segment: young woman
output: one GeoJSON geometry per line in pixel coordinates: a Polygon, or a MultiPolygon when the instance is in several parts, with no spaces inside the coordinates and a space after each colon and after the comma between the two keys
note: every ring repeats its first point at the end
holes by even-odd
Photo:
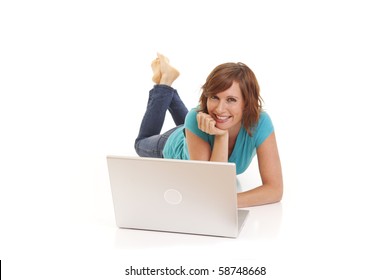
{"type": "Polygon", "coordinates": [[[228,162],[235,162],[237,174],[241,174],[247,169],[256,154],[262,184],[248,191],[238,193],[238,207],[246,207],[272,203],[280,201],[283,193],[283,184],[281,166],[273,125],[268,114],[262,110],[262,101],[260,95],[260,90],[256,77],[250,68],[242,63],[225,63],[218,66],[210,73],[202,89],[198,107],[193,109],[189,112],[172,85],[179,75],[179,71],[170,65],[169,60],[159,53],[157,58],[152,62],[153,78],[155,85],[149,93],[149,98],[146,111],[141,124],[139,134],[135,142],[135,148],[139,156],[165,158],[228,162]],[[176,127],[160,135],[166,112],[170,112],[176,125],[176,127]]]}

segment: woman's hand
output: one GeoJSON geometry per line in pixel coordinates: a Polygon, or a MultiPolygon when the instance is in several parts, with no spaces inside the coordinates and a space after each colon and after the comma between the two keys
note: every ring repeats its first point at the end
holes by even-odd
{"type": "Polygon", "coordinates": [[[210,135],[224,135],[228,132],[227,130],[223,130],[216,127],[216,122],[209,114],[201,112],[200,111],[197,115],[198,128],[202,131],[210,135]]]}

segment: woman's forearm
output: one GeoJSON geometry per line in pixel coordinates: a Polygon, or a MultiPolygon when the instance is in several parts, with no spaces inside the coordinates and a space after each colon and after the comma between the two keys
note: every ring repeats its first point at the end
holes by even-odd
{"type": "Polygon", "coordinates": [[[283,194],[283,185],[277,186],[272,186],[267,184],[260,186],[250,190],[243,192],[237,194],[237,199],[238,207],[241,208],[261,205],[275,203],[281,201],[283,194]]]}
{"type": "Polygon", "coordinates": [[[229,161],[228,160],[228,155],[229,151],[228,150],[228,145],[229,135],[230,134],[226,133],[222,135],[216,135],[214,141],[214,145],[211,154],[210,161],[225,162],[229,161]]]}

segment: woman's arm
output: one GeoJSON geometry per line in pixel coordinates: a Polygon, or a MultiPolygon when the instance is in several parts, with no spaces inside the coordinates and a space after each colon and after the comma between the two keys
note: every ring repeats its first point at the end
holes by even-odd
{"type": "Polygon", "coordinates": [[[189,156],[191,160],[198,160],[209,161],[211,154],[211,148],[209,144],[186,128],[185,131],[187,145],[189,153],[189,156]]]}
{"type": "Polygon", "coordinates": [[[214,142],[214,146],[213,151],[208,143],[190,131],[190,130],[186,129],[185,131],[186,135],[189,154],[191,160],[198,160],[211,161],[228,162],[228,134],[215,136],[214,142]]]}
{"type": "Polygon", "coordinates": [[[281,165],[274,131],[257,149],[257,154],[260,176],[263,184],[251,190],[239,193],[238,196],[238,207],[248,207],[279,202],[282,198],[283,194],[283,183],[281,165]]]}
{"type": "Polygon", "coordinates": [[[209,161],[228,162],[228,148],[229,134],[227,130],[222,130],[215,127],[215,121],[212,117],[205,113],[198,113],[197,116],[198,128],[202,131],[208,134],[215,136],[214,141],[213,150],[208,143],[187,129],[184,131],[186,132],[187,144],[190,157],[191,160],[202,160],[209,161]]]}

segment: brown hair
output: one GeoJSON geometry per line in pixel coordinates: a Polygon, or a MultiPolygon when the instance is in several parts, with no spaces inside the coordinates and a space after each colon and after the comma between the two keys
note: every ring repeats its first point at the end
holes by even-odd
{"type": "Polygon", "coordinates": [[[207,106],[207,99],[217,94],[226,90],[231,87],[234,81],[238,82],[244,101],[244,112],[242,120],[243,125],[249,135],[252,136],[252,129],[256,126],[259,119],[262,108],[262,99],[260,96],[260,88],[255,75],[249,67],[239,61],[238,63],[225,63],[218,66],[210,73],[206,80],[206,82],[202,87],[202,93],[199,100],[199,111],[201,112],[208,113],[207,106]]]}

